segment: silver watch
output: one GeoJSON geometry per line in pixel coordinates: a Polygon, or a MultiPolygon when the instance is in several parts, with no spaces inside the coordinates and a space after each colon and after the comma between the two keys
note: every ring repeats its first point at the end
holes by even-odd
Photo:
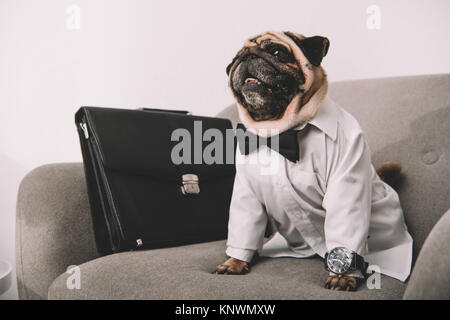
{"type": "Polygon", "coordinates": [[[364,275],[366,271],[367,267],[363,257],[359,255],[355,252],[348,249],[344,247],[337,247],[328,252],[325,256],[325,267],[327,270],[339,275],[345,274],[350,271],[360,270],[364,275]]]}

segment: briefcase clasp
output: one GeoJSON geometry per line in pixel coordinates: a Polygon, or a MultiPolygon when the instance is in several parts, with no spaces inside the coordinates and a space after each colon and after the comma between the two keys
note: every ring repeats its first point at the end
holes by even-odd
{"type": "Polygon", "coordinates": [[[198,176],[194,174],[186,174],[182,175],[182,181],[183,185],[181,186],[181,190],[183,194],[198,194],[200,193],[199,182],[198,176]]]}

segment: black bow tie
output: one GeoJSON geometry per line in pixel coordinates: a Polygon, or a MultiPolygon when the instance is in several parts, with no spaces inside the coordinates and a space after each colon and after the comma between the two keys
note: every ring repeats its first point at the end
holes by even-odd
{"type": "Polygon", "coordinates": [[[265,145],[270,148],[274,149],[276,151],[287,159],[294,163],[299,160],[299,148],[297,134],[298,131],[293,130],[289,130],[282,133],[278,136],[279,146],[279,150],[272,148],[272,144],[271,141],[273,137],[264,138],[256,135],[249,131],[247,131],[244,125],[238,122],[237,129],[243,130],[249,138],[241,138],[237,134],[239,147],[241,154],[247,155],[258,149],[260,146],[265,145]],[[250,143],[251,140],[256,141],[256,143],[250,143]]]}

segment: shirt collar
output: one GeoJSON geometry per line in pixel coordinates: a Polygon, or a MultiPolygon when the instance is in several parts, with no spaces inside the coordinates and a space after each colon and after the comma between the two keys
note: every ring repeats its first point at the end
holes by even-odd
{"type": "MultiPolygon", "coordinates": [[[[313,119],[308,122],[309,124],[313,125],[322,131],[327,135],[334,141],[336,139],[337,131],[337,120],[336,107],[333,101],[327,96],[326,96],[313,119]]],[[[305,124],[294,129],[301,130],[307,125],[305,124]]]]}

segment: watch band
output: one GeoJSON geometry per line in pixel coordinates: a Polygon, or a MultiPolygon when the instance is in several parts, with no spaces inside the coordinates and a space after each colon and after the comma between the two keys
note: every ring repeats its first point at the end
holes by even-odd
{"type": "Polygon", "coordinates": [[[352,265],[354,269],[359,270],[361,271],[364,277],[366,276],[367,266],[368,268],[368,263],[366,263],[363,257],[355,252],[353,252],[353,258],[352,265]]]}

